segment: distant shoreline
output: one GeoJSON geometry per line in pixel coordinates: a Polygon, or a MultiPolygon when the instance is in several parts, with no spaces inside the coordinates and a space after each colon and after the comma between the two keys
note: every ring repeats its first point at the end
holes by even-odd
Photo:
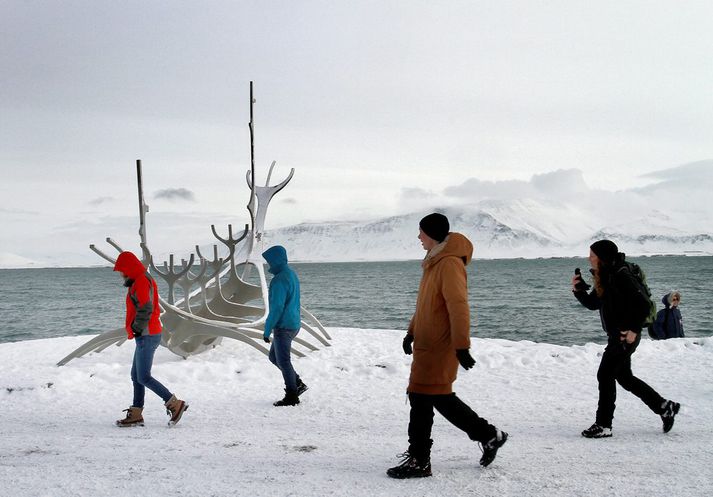
{"type": "MultiPolygon", "coordinates": [[[[289,262],[296,264],[330,264],[353,263],[377,263],[419,261],[422,259],[384,259],[338,260],[294,260],[289,262]]],[[[113,266],[106,264],[97,264],[95,265],[71,265],[65,266],[61,265],[53,266],[34,265],[0,266],[0,270],[54,269],[83,269],[110,268],[113,266]]],[[[541,256],[525,257],[521,256],[507,257],[474,257],[474,260],[501,261],[502,260],[546,260],[569,259],[586,259],[586,255],[571,255],[541,256]]],[[[628,258],[679,257],[713,257],[713,253],[701,251],[685,251],[682,253],[664,253],[626,254],[628,258]]]]}

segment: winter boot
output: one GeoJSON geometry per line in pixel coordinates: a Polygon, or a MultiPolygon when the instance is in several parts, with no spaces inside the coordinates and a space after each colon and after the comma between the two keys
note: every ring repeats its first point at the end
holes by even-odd
{"type": "Polygon", "coordinates": [[[421,460],[414,458],[408,451],[398,456],[396,456],[401,458],[400,464],[387,470],[387,475],[392,478],[398,479],[417,478],[428,477],[432,476],[430,457],[426,457],[421,460]]]}
{"type": "Polygon", "coordinates": [[[480,460],[480,466],[486,467],[493,462],[497,454],[499,448],[505,444],[508,438],[508,434],[496,428],[495,436],[486,442],[482,444],[483,454],[480,460]]]}
{"type": "Polygon", "coordinates": [[[663,422],[663,432],[668,433],[672,428],[674,423],[674,419],[676,415],[680,409],[680,404],[669,400],[666,400],[662,406],[664,411],[660,415],[663,422]]]}
{"type": "Polygon", "coordinates": [[[116,421],[116,425],[121,427],[144,426],[144,420],[142,414],[143,408],[131,406],[123,411],[127,413],[125,418],[116,421]]]}
{"type": "Polygon", "coordinates": [[[582,432],[582,436],[586,438],[604,438],[612,436],[612,431],[610,427],[603,427],[595,423],[589,428],[583,431],[582,432]]]}
{"type": "Polygon", "coordinates": [[[297,378],[297,396],[301,396],[304,392],[308,390],[308,386],[298,377],[297,378]]]}
{"type": "Polygon", "coordinates": [[[297,391],[295,390],[289,390],[285,389],[285,397],[282,399],[273,403],[274,406],[294,406],[300,403],[297,391]]]}
{"type": "Polygon", "coordinates": [[[167,414],[171,416],[171,417],[168,423],[169,427],[177,424],[181,418],[183,414],[189,406],[187,403],[182,400],[178,399],[174,394],[165,404],[167,414]]]}

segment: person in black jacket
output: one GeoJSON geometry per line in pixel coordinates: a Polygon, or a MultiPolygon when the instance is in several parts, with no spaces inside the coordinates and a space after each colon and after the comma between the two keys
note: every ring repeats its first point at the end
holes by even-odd
{"type": "Polygon", "coordinates": [[[678,307],[681,300],[681,292],[674,290],[667,294],[662,299],[665,308],[658,311],[653,327],[653,332],[650,336],[655,339],[684,338],[684,333],[681,313],[678,307]]]}
{"type": "Polygon", "coordinates": [[[574,295],[581,304],[591,310],[599,310],[603,328],[608,336],[608,342],[603,354],[597,374],[599,389],[599,399],[595,423],[589,428],[583,431],[582,436],[589,438],[611,437],[616,396],[616,382],[639,398],[655,413],[661,416],[664,432],[670,431],[680,407],[679,403],[663,399],[652,387],[633,375],[631,368],[631,357],[640,342],[642,326],[648,313],[649,305],[648,296],[643,294],[625,259],[625,255],[619,252],[615,243],[609,240],[600,240],[591,245],[589,259],[594,280],[594,289],[589,293],[584,289],[586,285],[580,275],[575,275],[572,281],[574,295]]]}

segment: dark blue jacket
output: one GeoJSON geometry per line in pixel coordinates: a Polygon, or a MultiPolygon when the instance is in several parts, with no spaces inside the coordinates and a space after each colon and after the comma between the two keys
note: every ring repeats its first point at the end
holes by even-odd
{"type": "Polygon", "coordinates": [[[264,336],[268,338],[275,328],[282,328],[292,330],[297,330],[301,328],[300,305],[300,285],[297,275],[288,264],[286,249],[278,245],[269,248],[262,255],[269,265],[269,272],[274,275],[269,285],[269,312],[265,323],[264,336]]]}
{"type": "Polygon", "coordinates": [[[669,300],[669,293],[662,298],[665,308],[659,311],[653,326],[653,333],[652,338],[661,339],[684,337],[681,311],[676,307],[671,307],[669,300]]]}

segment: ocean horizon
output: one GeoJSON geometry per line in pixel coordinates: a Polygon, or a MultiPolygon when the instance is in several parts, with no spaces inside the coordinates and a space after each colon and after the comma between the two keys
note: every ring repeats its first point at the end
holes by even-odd
{"type": "MultiPolygon", "coordinates": [[[[572,297],[570,281],[575,268],[580,266],[585,274],[589,263],[583,258],[556,257],[529,259],[474,259],[468,268],[472,337],[535,341],[563,345],[606,342],[597,314],[585,309],[572,297]]],[[[62,336],[91,335],[119,327],[123,321],[124,290],[121,280],[107,264],[92,267],[0,269],[0,285],[7,290],[0,304],[0,312],[6,324],[0,332],[0,343],[62,336]]],[[[414,309],[421,272],[420,260],[400,261],[364,261],[316,263],[293,262],[301,281],[303,305],[326,326],[372,329],[405,330],[414,309]]],[[[692,337],[713,335],[710,314],[711,291],[707,286],[713,278],[713,256],[651,256],[629,259],[643,266],[655,301],[660,308],[660,298],[674,288],[682,292],[681,308],[686,336],[692,337]]],[[[165,297],[165,284],[157,277],[161,292],[165,297]]]]}

